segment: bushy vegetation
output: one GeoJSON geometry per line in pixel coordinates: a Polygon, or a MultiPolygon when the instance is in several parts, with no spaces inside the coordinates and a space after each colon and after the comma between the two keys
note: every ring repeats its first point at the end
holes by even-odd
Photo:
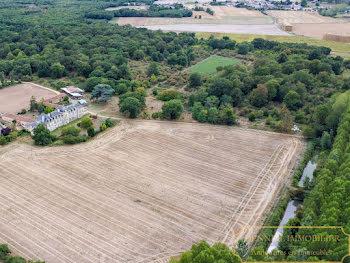
{"type": "Polygon", "coordinates": [[[199,243],[193,245],[190,251],[184,252],[181,256],[179,260],[174,259],[170,260],[170,263],[197,263],[208,262],[233,263],[237,263],[241,262],[238,257],[233,254],[232,250],[228,248],[226,244],[218,243],[215,244],[211,247],[206,241],[202,241],[199,243]]]}
{"type": "MultiPolygon", "coordinates": [[[[190,10],[183,9],[183,7],[181,4],[177,4],[176,3],[175,8],[166,7],[161,5],[152,5],[146,10],[139,10],[127,8],[122,8],[113,12],[114,17],[172,17],[176,18],[187,17],[191,17],[192,15],[192,11],[190,10]]],[[[105,19],[110,19],[112,18],[106,17],[102,18],[105,19]]]]}
{"type": "Polygon", "coordinates": [[[37,261],[27,260],[19,256],[13,256],[11,253],[11,251],[6,244],[0,244],[0,262],[9,263],[45,263],[41,261],[37,261]]]}
{"type": "MultiPolygon", "coordinates": [[[[249,52],[249,58],[253,58],[252,62],[240,63],[222,67],[217,67],[215,76],[201,79],[201,85],[191,92],[188,99],[188,104],[192,108],[193,118],[201,122],[221,123],[216,116],[223,106],[239,108],[239,115],[247,117],[253,122],[257,119],[262,120],[266,119],[267,125],[272,129],[285,132],[289,132],[295,122],[306,129],[307,137],[321,137],[323,132],[330,133],[337,125],[339,114],[331,109],[332,101],[332,95],[350,88],[350,79],[342,76],[346,63],[342,57],[329,57],[330,49],[325,47],[313,47],[305,44],[287,43],[282,43],[260,39],[256,39],[249,43],[254,50],[249,52]]],[[[193,86],[192,74],[188,83],[189,87],[193,86]]],[[[206,45],[211,45],[211,38],[206,45]]]]}
{"type": "Polygon", "coordinates": [[[0,138],[0,146],[3,146],[14,141],[19,137],[28,135],[30,133],[25,130],[13,131],[11,131],[11,129],[7,127],[1,131],[0,138]]]}
{"type": "Polygon", "coordinates": [[[35,134],[32,137],[34,141],[35,145],[44,146],[48,145],[54,142],[57,138],[53,135],[50,132],[45,126],[44,124],[40,124],[34,129],[33,133],[35,134]]]}
{"type": "Polygon", "coordinates": [[[345,12],[350,10],[350,2],[341,4],[339,3],[342,2],[337,0],[339,4],[337,5],[335,5],[330,8],[324,9],[320,9],[318,13],[324,16],[336,17],[338,14],[345,13],[345,12]]]}

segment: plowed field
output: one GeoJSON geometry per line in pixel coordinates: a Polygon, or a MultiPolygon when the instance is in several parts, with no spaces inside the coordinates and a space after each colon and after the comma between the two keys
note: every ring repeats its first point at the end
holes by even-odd
{"type": "Polygon", "coordinates": [[[29,259],[41,259],[48,263],[123,262],[167,262],[170,258],[191,247],[192,243],[205,239],[211,243],[219,241],[232,245],[232,235],[244,225],[259,225],[266,210],[271,204],[299,154],[302,142],[296,137],[266,132],[229,127],[185,123],[146,121],[125,121],[88,143],[72,146],[39,148],[26,144],[14,143],[0,149],[0,243],[7,243],[16,253],[29,259]]]}

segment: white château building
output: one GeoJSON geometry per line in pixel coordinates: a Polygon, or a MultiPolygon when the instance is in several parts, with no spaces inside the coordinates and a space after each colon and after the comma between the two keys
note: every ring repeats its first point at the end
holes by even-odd
{"type": "Polygon", "coordinates": [[[34,128],[38,126],[39,124],[43,124],[47,127],[46,128],[52,131],[73,121],[84,116],[87,112],[86,107],[78,103],[77,104],[66,106],[67,107],[61,106],[59,107],[54,111],[48,114],[43,114],[45,113],[40,114],[35,122],[26,124],[26,128],[29,132],[33,132],[34,128]]]}

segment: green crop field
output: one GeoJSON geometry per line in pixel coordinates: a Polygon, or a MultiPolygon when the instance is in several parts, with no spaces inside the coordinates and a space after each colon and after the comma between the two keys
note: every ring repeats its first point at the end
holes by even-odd
{"type": "Polygon", "coordinates": [[[216,68],[220,66],[223,66],[232,65],[238,62],[239,62],[239,60],[225,57],[217,56],[213,56],[195,65],[187,70],[187,71],[191,73],[196,72],[202,75],[212,75],[216,73],[216,68]]]}

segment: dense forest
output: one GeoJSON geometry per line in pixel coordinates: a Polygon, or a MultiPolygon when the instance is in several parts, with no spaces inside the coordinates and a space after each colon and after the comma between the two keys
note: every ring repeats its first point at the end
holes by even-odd
{"type": "MultiPolygon", "coordinates": [[[[267,129],[289,133],[293,124],[299,125],[307,139],[311,139],[322,157],[313,182],[305,195],[304,207],[293,222],[293,226],[306,225],[313,226],[320,225],[343,226],[346,232],[350,233],[349,194],[350,190],[348,170],[349,161],[350,115],[349,99],[350,79],[344,72],[350,68],[350,61],[339,56],[332,56],[330,48],[309,46],[305,44],[285,43],[256,39],[251,42],[237,43],[227,37],[221,38],[198,39],[193,33],[167,33],[110,24],[106,21],[117,15],[124,16],[128,11],[105,12],[105,8],[113,6],[123,6],[132,1],[46,0],[25,1],[19,0],[0,0],[0,80],[48,81],[56,89],[71,83],[85,89],[97,103],[104,103],[113,96],[119,96],[120,111],[132,118],[136,117],[146,108],[145,97],[150,96],[165,102],[161,112],[154,113],[153,118],[178,119],[183,111],[189,112],[196,121],[217,124],[233,125],[238,123],[240,118],[246,118],[252,123],[265,123],[267,129]],[[240,59],[238,64],[218,68],[213,76],[204,76],[197,73],[186,73],[186,68],[214,54],[240,59]]],[[[219,244],[212,247],[203,242],[183,254],[179,262],[240,262],[225,245],[219,244]]],[[[175,11],[153,7],[146,13],[132,11],[144,16],[175,11]]],[[[346,244],[341,243],[332,249],[338,253],[326,259],[332,260],[346,249],[346,244]]],[[[293,249],[285,245],[285,251],[293,249]]],[[[270,261],[269,257],[258,260],[270,261]]],[[[153,4],[151,0],[143,4],[153,4]]],[[[297,260],[291,257],[285,260],[297,260]]],[[[174,12],[185,12],[179,9],[174,12]]]]}
{"type": "Polygon", "coordinates": [[[179,18],[184,17],[191,17],[192,15],[192,11],[190,10],[183,9],[183,6],[179,4],[174,6],[174,8],[160,6],[158,5],[152,5],[146,10],[137,10],[133,9],[125,8],[120,9],[113,12],[114,17],[175,17],[179,18]]]}

